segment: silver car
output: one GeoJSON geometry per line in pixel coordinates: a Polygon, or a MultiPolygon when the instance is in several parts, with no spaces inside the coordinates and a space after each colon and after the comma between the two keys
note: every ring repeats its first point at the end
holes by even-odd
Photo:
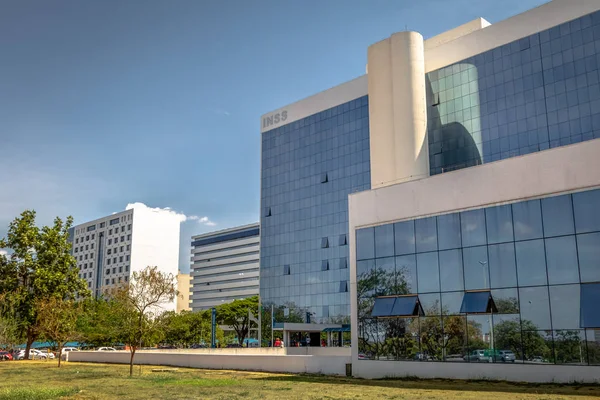
{"type": "Polygon", "coordinates": [[[501,362],[510,362],[514,363],[516,359],[516,357],[514,353],[510,350],[500,350],[499,352],[498,350],[499,357],[501,362]]]}

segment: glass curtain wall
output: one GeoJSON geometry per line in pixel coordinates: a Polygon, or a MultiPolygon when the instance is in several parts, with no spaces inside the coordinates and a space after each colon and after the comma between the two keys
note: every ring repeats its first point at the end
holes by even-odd
{"type": "Polygon", "coordinates": [[[402,222],[357,230],[356,235],[358,330],[360,359],[465,362],[484,362],[593,365],[600,363],[600,232],[600,190],[587,191],[402,222]]]}

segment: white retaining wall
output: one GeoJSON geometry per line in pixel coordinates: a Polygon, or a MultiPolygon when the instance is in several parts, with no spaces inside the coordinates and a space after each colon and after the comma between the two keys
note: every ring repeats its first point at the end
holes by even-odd
{"type": "MultiPolygon", "coordinates": [[[[241,370],[289,373],[302,373],[336,375],[346,375],[346,365],[351,362],[351,356],[317,356],[295,355],[265,355],[249,354],[245,355],[221,354],[205,354],[147,351],[137,352],[134,361],[136,365],[159,365],[195,368],[241,370]]],[[[81,362],[118,363],[125,364],[129,363],[130,355],[128,351],[105,352],[86,351],[68,353],[68,361],[81,362]]]]}

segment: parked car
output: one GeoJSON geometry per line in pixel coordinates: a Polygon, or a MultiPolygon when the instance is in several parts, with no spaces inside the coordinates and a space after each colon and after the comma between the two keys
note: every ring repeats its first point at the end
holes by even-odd
{"type": "Polygon", "coordinates": [[[13,360],[13,358],[12,354],[7,351],[0,351],[0,361],[9,361],[13,360]]]}
{"type": "Polygon", "coordinates": [[[198,344],[193,344],[189,347],[192,349],[208,348],[207,347],[206,345],[201,343],[196,343],[198,344]]]}
{"type": "Polygon", "coordinates": [[[71,347],[63,347],[61,353],[61,358],[62,360],[66,360],[67,353],[77,351],[81,351],[77,348],[71,347]]]}
{"type": "Polygon", "coordinates": [[[485,356],[485,350],[473,350],[470,354],[466,355],[463,357],[464,361],[473,362],[489,362],[490,360],[489,356],[485,356]]]}
{"type": "Polygon", "coordinates": [[[242,346],[238,343],[231,343],[226,346],[228,348],[241,348],[242,346]]]}
{"type": "Polygon", "coordinates": [[[514,353],[510,350],[502,350],[498,351],[499,361],[504,362],[510,362],[514,363],[516,359],[516,357],[514,353]]]}
{"type": "MultiPolygon", "coordinates": [[[[51,354],[48,354],[36,349],[30,349],[29,355],[29,359],[46,359],[51,358],[51,359],[55,358],[54,354],[50,353],[51,354]]],[[[17,355],[16,359],[19,360],[23,360],[25,355],[25,350],[21,350],[17,355]]]]}
{"type": "Polygon", "coordinates": [[[39,351],[48,357],[48,358],[53,359],[55,358],[55,355],[51,350],[47,349],[38,349],[38,351],[39,351]]]}
{"type": "Polygon", "coordinates": [[[425,352],[417,352],[413,358],[418,361],[430,361],[434,359],[425,352]]]}
{"type": "Polygon", "coordinates": [[[539,356],[534,356],[529,360],[530,362],[539,363],[544,363],[545,361],[543,357],[539,356]]]}
{"type": "Polygon", "coordinates": [[[101,347],[96,350],[98,351],[116,351],[116,349],[112,347],[101,347]]]}

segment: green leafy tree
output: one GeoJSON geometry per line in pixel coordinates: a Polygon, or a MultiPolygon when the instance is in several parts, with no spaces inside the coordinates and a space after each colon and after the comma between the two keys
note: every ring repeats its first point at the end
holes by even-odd
{"type": "MultiPolygon", "coordinates": [[[[179,313],[171,312],[167,312],[162,315],[164,328],[164,342],[170,344],[180,347],[188,347],[193,344],[202,343],[210,343],[211,337],[211,311],[208,310],[194,312],[188,311],[183,311],[179,313]]],[[[216,328],[216,340],[222,343],[224,339],[224,332],[218,325],[216,328]]]]}
{"type": "Polygon", "coordinates": [[[78,328],[78,323],[80,318],[83,314],[83,303],[70,299],[63,299],[56,297],[47,297],[49,298],[39,300],[36,305],[37,311],[37,321],[42,337],[55,343],[58,351],[58,366],[60,369],[62,356],[62,349],[67,342],[81,337],[78,328]]]}
{"type": "MultiPolygon", "coordinates": [[[[14,317],[14,313],[8,312],[2,313],[0,310],[0,348],[4,347],[8,349],[13,348],[20,341],[20,337],[19,333],[18,324],[14,317]]],[[[6,303],[5,296],[0,294],[0,304],[4,304],[5,309],[10,309],[6,303]]]]}
{"type": "Polygon", "coordinates": [[[120,340],[127,345],[130,351],[130,377],[133,373],[134,357],[137,350],[143,343],[154,344],[160,341],[164,326],[160,317],[164,304],[173,301],[177,295],[175,276],[160,271],[155,265],[138,272],[133,272],[132,278],[128,284],[111,292],[111,300],[108,304],[110,308],[110,320],[120,340]]]}
{"type": "Polygon", "coordinates": [[[249,332],[250,326],[249,311],[254,315],[258,315],[258,295],[240,300],[235,300],[229,303],[225,303],[217,307],[216,316],[218,323],[230,326],[236,332],[239,344],[242,345],[249,332]]]}
{"type": "Polygon", "coordinates": [[[9,318],[15,322],[22,337],[27,341],[25,358],[28,358],[31,345],[40,335],[41,331],[38,321],[38,308],[39,300],[51,297],[62,299],[84,298],[89,296],[85,281],[79,278],[75,258],[70,254],[71,246],[68,240],[68,232],[72,224],[72,217],[68,217],[64,223],[60,218],[56,218],[52,226],[45,226],[40,229],[35,224],[35,212],[29,210],[24,212],[9,225],[7,237],[0,241],[0,248],[7,248],[11,250],[11,256],[0,255],[0,295],[4,296],[4,301],[0,306],[0,314],[4,318],[9,318]]]}
{"type": "Polygon", "coordinates": [[[520,358],[525,359],[540,356],[546,359],[550,357],[551,349],[542,335],[536,330],[537,328],[533,322],[529,320],[522,320],[521,322],[510,320],[495,323],[494,334],[495,345],[497,349],[510,349],[520,358]]]}

